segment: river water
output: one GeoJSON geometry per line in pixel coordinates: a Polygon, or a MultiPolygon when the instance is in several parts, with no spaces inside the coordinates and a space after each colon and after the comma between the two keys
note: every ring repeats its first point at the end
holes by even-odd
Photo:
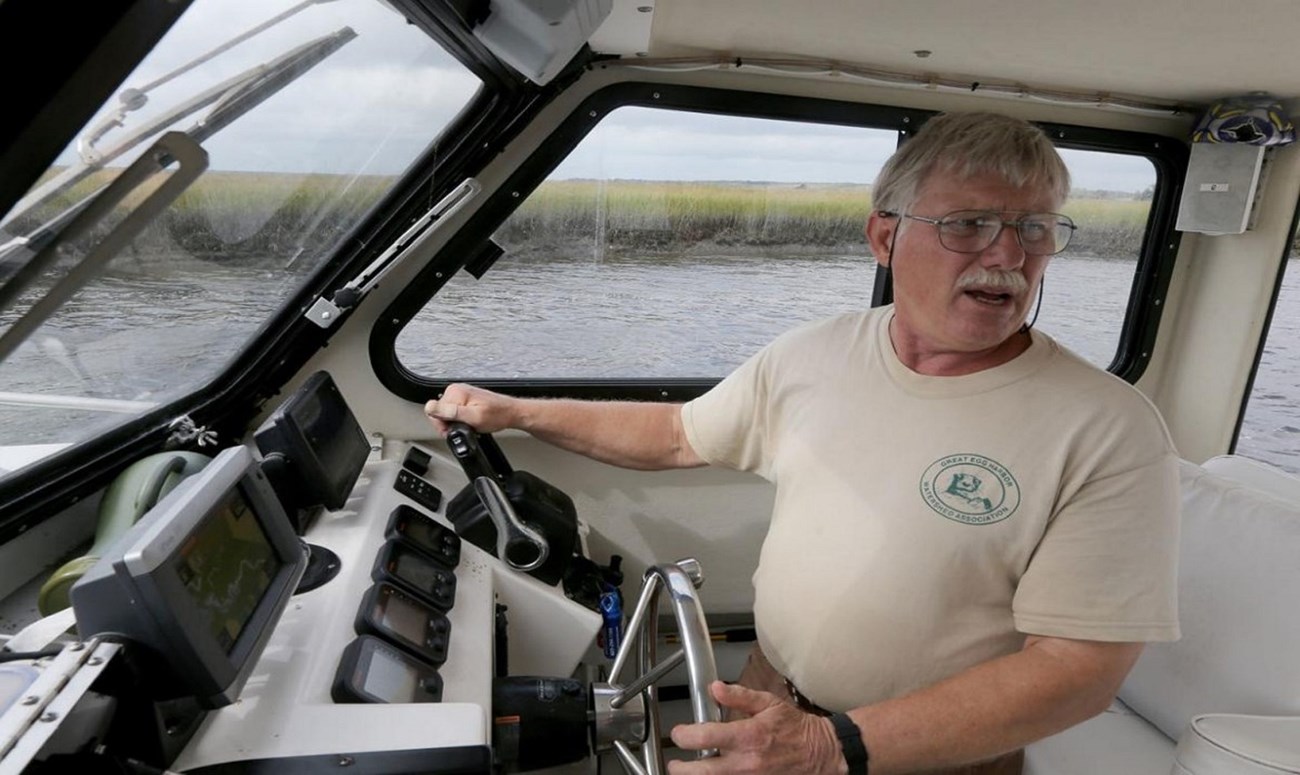
{"type": "MultiPolygon", "coordinates": [[[[459,379],[544,377],[599,378],[720,376],[784,330],[803,321],[868,306],[874,265],[867,257],[760,259],[698,256],[679,260],[578,261],[499,264],[480,281],[458,275],[398,339],[399,358],[414,371],[459,379]]],[[[1236,451],[1300,474],[1300,323],[1300,259],[1291,260],[1236,451]]],[[[1116,352],[1134,269],[1133,261],[1059,256],[1050,265],[1037,326],[1092,362],[1105,368],[1116,352]]]]}
{"type": "MultiPolygon", "coordinates": [[[[874,264],[867,256],[761,258],[725,256],[694,256],[683,258],[529,261],[502,260],[479,282],[461,272],[399,338],[398,355],[413,370],[441,378],[631,378],[720,377],[783,330],[810,319],[868,306],[874,264]]],[[[164,402],[193,389],[223,368],[301,278],[292,273],[180,259],[163,267],[116,266],[81,293],[0,368],[0,390],[164,402]]],[[[1291,260],[1237,451],[1300,474],[1300,279],[1300,262],[1291,260]]],[[[1062,257],[1052,260],[1038,327],[1097,364],[1106,366],[1114,353],[1132,279],[1133,261],[1062,257]]],[[[123,419],[124,415],[0,406],[0,445],[75,441],[123,419]]]]}

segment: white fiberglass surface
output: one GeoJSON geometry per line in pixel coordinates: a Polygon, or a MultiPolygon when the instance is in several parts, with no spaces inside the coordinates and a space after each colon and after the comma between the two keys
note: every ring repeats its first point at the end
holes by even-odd
{"type": "MultiPolygon", "coordinates": [[[[43,232],[57,233],[59,218],[101,190],[168,130],[187,132],[209,156],[206,172],[0,364],[0,447],[55,449],[91,436],[204,386],[239,353],[281,306],[326,260],[478,90],[481,82],[419,30],[380,0],[240,2],[197,0],[22,201],[0,218],[0,283],[7,283],[40,249],[43,232]]],[[[14,327],[33,304],[171,171],[142,185],[86,236],[60,248],[60,255],[8,309],[0,310],[0,335],[14,327]]],[[[0,469],[0,476],[31,458],[17,455],[0,469]]]]}

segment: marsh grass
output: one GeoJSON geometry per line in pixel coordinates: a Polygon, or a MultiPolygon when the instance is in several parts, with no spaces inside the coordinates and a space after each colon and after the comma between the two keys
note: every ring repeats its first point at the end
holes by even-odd
{"type": "MultiPolygon", "coordinates": [[[[320,253],[333,247],[395,181],[392,177],[249,173],[208,171],[167,209],[132,245],[136,254],[173,253],[178,249],[207,259],[261,258],[307,251],[320,253]]],[[[72,205],[100,191],[120,173],[118,169],[98,171],[5,228],[13,234],[27,234],[72,205]]],[[[99,224],[82,242],[87,243],[102,236],[166,180],[167,173],[155,176],[129,194],[115,213],[99,224]]]]}
{"type": "MultiPolygon", "coordinates": [[[[564,180],[544,182],[497,230],[494,238],[515,256],[545,258],[577,254],[590,256],[593,246],[600,255],[679,255],[713,249],[768,254],[835,254],[863,250],[862,229],[871,205],[869,185],[564,180]]],[[[305,249],[322,253],[333,248],[395,182],[394,178],[226,172],[210,171],[183,194],[137,243],[137,250],[152,252],[180,248],[198,256],[217,259],[271,257],[305,249]]],[[[1080,225],[1070,253],[1108,257],[1136,257],[1150,201],[1079,198],[1062,208],[1080,225]]],[[[116,171],[99,172],[10,229],[20,234],[105,184],[116,171]]],[[[131,195],[133,203],[144,196],[148,187],[131,195]]]]}
{"type": "Polygon", "coordinates": [[[674,244],[710,241],[719,244],[832,246],[861,241],[861,228],[869,208],[868,188],[857,186],[800,186],[794,185],[619,181],[560,181],[543,183],[497,232],[503,242],[534,235],[592,233],[602,230],[610,244],[630,248],[669,247],[674,244]]]}
{"type": "MultiPolygon", "coordinates": [[[[603,251],[614,254],[688,253],[706,247],[761,252],[835,253],[863,249],[862,229],[871,206],[869,185],[810,185],[746,183],[672,183],[641,181],[555,181],[542,184],[495,234],[498,240],[514,254],[540,257],[598,243],[603,251]]],[[[1136,256],[1150,203],[1145,201],[1080,198],[1063,208],[1079,225],[1070,253],[1111,257],[1136,256]]]]}

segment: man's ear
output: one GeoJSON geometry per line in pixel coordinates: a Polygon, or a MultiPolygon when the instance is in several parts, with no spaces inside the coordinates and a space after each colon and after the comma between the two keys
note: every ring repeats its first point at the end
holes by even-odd
{"type": "Polygon", "coordinates": [[[889,252],[893,242],[894,232],[898,227],[900,220],[897,216],[883,215],[881,211],[873,210],[866,223],[864,231],[867,241],[878,264],[889,268],[892,257],[889,252]]]}

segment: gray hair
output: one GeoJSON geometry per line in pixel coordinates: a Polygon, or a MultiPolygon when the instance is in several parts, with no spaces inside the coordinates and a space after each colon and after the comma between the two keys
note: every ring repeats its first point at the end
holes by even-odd
{"type": "Polygon", "coordinates": [[[873,210],[903,213],[912,206],[931,173],[941,170],[963,180],[983,176],[996,176],[1016,187],[1032,186],[1050,192],[1058,203],[1064,203],[1070,188],[1069,172],[1054,146],[1041,129],[1023,120],[989,112],[943,113],[928,120],[912,139],[902,145],[884,165],[872,188],[873,210]]]}

